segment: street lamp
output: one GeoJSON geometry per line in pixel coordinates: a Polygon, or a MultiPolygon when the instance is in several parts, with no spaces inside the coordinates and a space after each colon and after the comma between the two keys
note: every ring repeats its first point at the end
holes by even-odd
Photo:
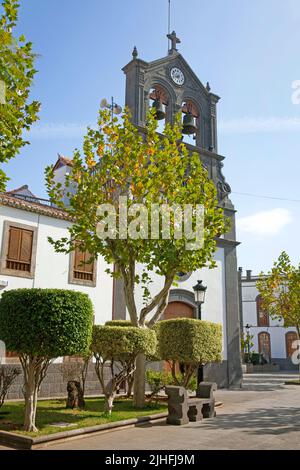
{"type": "MultiPolygon", "coordinates": [[[[198,319],[201,320],[201,307],[205,300],[205,296],[207,288],[207,286],[202,285],[202,281],[198,280],[196,285],[192,287],[194,291],[195,302],[198,308],[198,319]]],[[[202,364],[198,367],[197,382],[198,387],[200,383],[203,382],[204,375],[203,370],[203,364],[202,364]]]]}
{"type": "Polygon", "coordinates": [[[247,323],[245,326],[246,332],[246,336],[247,352],[247,361],[245,361],[249,363],[251,362],[250,359],[250,330],[251,326],[247,323]]]}
{"type": "Polygon", "coordinates": [[[202,284],[203,281],[198,280],[196,285],[194,286],[193,287],[195,299],[195,302],[198,308],[198,319],[201,320],[201,306],[205,301],[205,296],[207,288],[207,287],[202,284]]]}

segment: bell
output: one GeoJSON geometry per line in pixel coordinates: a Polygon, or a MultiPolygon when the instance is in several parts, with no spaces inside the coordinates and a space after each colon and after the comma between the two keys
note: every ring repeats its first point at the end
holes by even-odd
{"type": "Polygon", "coordinates": [[[159,120],[165,119],[166,115],[164,108],[164,106],[162,102],[156,99],[157,100],[154,100],[152,107],[155,111],[155,117],[158,121],[159,120]]]}
{"type": "Polygon", "coordinates": [[[183,128],[182,133],[188,135],[193,134],[197,131],[196,120],[194,116],[190,113],[188,113],[184,115],[183,120],[183,128]]]}

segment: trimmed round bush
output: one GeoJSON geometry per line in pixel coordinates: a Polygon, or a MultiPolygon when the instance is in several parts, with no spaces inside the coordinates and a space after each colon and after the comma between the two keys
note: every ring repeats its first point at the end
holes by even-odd
{"type": "Polygon", "coordinates": [[[110,320],[105,323],[105,326],[113,326],[128,327],[133,326],[130,320],[110,320]]]}
{"type": "Polygon", "coordinates": [[[92,333],[93,311],[93,305],[87,294],[71,290],[31,288],[33,289],[20,289],[4,292],[0,301],[0,338],[5,342],[7,350],[34,356],[46,356],[50,358],[67,355],[77,355],[85,352],[90,344],[92,333]]]}
{"type": "Polygon", "coordinates": [[[93,307],[88,295],[77,291],[54,289],[18,289],[5,292],[0,301],[0,337],[6,344],[7,349],[19,353],[24,379],[24,396],[25,400],[24,419],[24,430],[30,432],[38,432],[35,422],[36,416],[38,391],[45,376],[51,359],[59,356],[85,354],[89,349],[92,335],[93,307]]]}
{"type": "Polygon", "coordinates": [[[221,360],[222,346],[222,328],[220,324],[200,320],[183,318],[167,320],[158,322],[155,328],[158,340],[158,353],[161,359],[166,360],[178,361],[185,364],[194,363],[201,363],[218,362],[221,360]]]}
{"type": "Polygon", "coordinates": [[[94,325],[93,330],[92,351],[112,360],[123,359],[124,356],[135,356],[141,353],[148,355],[155,354],[157,341],[155,332],[145,328],[140,328],[132,326],[104,326],[94,325]]]}

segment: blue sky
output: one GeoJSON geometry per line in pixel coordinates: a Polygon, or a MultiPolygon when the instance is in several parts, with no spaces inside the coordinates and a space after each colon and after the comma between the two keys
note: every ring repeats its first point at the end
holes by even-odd
{"type": "MultiPolygon", "coordinates": [[[[296,263],[299,259],[300,202],[295,202],[246,196],[235,193],[247,193],[300,200],[300,106],[292,103],[292,83],[300,78],[299,56],[300,32],[300,0],[190,0],[172,0],[171,28],[175,29],[182,42],[179,46],[179,50],[203,83],[210,82],[212,90],[222,98],[218,106],[219,138],[219,153],[226,156],[224,173],[233,191],[232,198],[237,210],[238,238],[242,243],[238,250],[238,265],[256,272],[269,269],[273,261],[284,248],[296,263]]],[[[101,98],[113,95],[119,104],[124,105],[125,77],[121,69],[130,59],[133,46],[137,46],[140,58],[149,61],[165,56],[167,51],[167,0],[28,0],[22,0],[18,30],[34,43],[35,51],[39,54],[36,77],[32,97],[42,102],[39,126],[30,133],[31,145],[22,150],[22,154],[5,166],[10,179],[9,189],[26,184],[39,196],[45,196],[43,171],[45,166],[55,161],[58,152],[71,157],[74,148],[80,147],[85,126],[95,121],[101,98]]]]}

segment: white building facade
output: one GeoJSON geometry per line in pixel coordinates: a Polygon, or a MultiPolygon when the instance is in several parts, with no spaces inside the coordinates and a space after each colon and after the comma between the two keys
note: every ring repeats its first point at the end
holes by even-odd
{"type": "Polygon", "coordinates": [[[82,264],[82,258],[76,258],[74,252],[70,254],[56,253],[48,240],[49,235],[55,240],[64,237],[69,237],[68,227],[72,224],[64,212],[49,205],[44,201],[37,198],[25,186],[15,191],[0,195],[0,242],[1,250],[0,283],[2,291],[21,288],[56,288],[77,290],[88,294],[94,305],[94,321],[99,325],[112,318],[113,298],[113,279],[106,274],[107,265],[104,260],[99,258],[93,265],[82,264]]]}
{"type": "Polygon", "coordinates": [[[254,345],[251,351],[263,354],[262,355],[268,363],[278,364],[282,370],[295,370],[299,367],[292,362],[291,357],[294,351],[293,342],[298,339],[297,333],[295,328],[285,328],[282,320],[272,319],[261,307],[261,298],[256,286],[259,276],[252,275],[251,270],[247,270],[245,276],[240,275],[241,285],[242,321],[242,327],[244,334],[248,333],[253,336],[253,340],[254,345]]]}

